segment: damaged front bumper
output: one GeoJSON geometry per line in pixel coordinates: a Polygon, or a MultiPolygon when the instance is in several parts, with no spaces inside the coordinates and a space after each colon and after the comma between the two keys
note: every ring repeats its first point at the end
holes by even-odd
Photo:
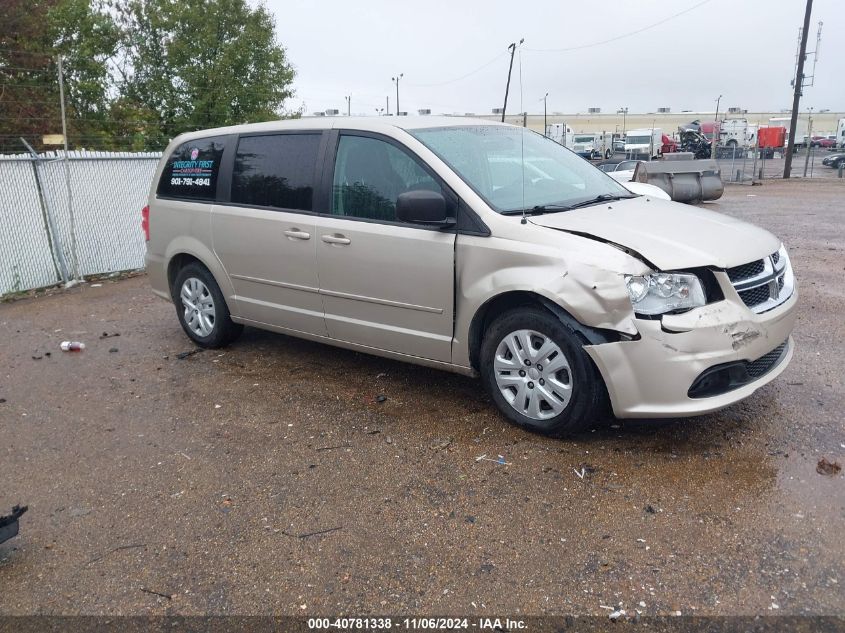
{"type": "Polygon", "coordinates": [[[792,358],[794,347],[791,335],[797,315],[797,289],[788,300],[777,307],[760,314],[753,313],[736,296],[677,315],[666,315],[656,320],[634,319],[640,338],[585,347],[601,373],[607,387],[615,415],[621,418],[644,417],[678,417],[703,414],[717,410],[746,398],[782,373],[792,358]]]}

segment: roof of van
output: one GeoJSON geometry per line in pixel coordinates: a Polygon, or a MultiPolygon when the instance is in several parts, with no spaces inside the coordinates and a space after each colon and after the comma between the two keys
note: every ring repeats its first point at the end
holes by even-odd
{"type": "Polygon", "coordinates": [[[459,116],[373,116],[367,117],[321,116],[276,120],[259,123],[237,125],[189,132],[179,135],[182,138],[194,138],[215,135],[296,129],[305,130],[317,130],[338,128],[377,131],[395,128],[406,130],[442,127],[451,127],[485,125],[510,125],[488,120],[459,116]]]}

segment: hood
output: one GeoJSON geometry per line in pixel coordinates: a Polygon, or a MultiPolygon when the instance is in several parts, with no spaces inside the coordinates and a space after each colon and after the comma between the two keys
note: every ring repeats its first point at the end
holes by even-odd
{"type": "Polygon", "coordinates": [[[726,268],[744,264],[771,254],[779,248],[781,242],[766,230],[719,213],[678,203],[639,197],[570,211],[530,217],[530,221],[539,226],[576,233],[621,245],[635,251],[663,271],[705,266],[726,268]]]}

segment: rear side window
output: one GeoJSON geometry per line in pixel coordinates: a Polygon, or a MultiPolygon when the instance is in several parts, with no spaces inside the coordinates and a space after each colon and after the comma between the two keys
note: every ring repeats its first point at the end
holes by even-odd
{"type": "Polygon", "coordinates": [[[197,139],[181,144],[171,155],[162,173],[157,192],[159,196],[201,200],[214,200],[216,194],[217,180],[224,148],[225,137],[211,137],[213,138],[197,139]]]}
{"type": "Polygon", "coordinates": [[[236,153],[232,177],[231,202],[246,205],[308,211],[312,211],[316,162],[320,141],[320,134],[279,134],[244,137],[240,139],[236,153]]]}

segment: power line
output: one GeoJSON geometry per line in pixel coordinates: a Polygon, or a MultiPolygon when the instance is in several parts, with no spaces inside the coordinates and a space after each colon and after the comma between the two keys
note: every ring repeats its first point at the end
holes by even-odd
{"type": "Polygon", "coordinates": [[[554,49],[537,49],[525,47],[525,50],[532,52],[566,52],[590,48],[614,42],[641,33],[656,27],[692,11],[712,1],[713,0],[704,0],[680,12],[673,14],[666,18],[636,30],[629,32],[604,40],[582,45],[564,48],[554,49]]]}
{"type": "Polygon", "coordinates": [[[507,51],[502,51],[493,58],[481,66],[460,77],[442,82],[423,84],[406,83],[407,86],[414,87],[434,87],[446,85],[461,81],[485,69],[497,61],[502,57],[508,55],[507,51]]]}

